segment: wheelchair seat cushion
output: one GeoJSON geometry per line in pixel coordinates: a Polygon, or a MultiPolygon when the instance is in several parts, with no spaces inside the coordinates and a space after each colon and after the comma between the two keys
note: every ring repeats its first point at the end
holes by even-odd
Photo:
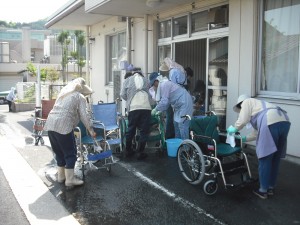
{"type": "Polygon", "coordinates": [[[239,152],[241,152],[242,148],[238,146],[234,147],[232,147],[228,144],[224,143],[220,143],[218,144],[217,145],[217,155],[220,156],[229,156],[239,152]]]}

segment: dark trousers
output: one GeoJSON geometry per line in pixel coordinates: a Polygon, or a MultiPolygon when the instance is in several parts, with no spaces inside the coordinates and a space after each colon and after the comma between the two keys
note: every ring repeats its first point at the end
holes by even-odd
{"type": "Polygon", "coordinates": [[[7,100],[9,109],[9,113],[10,112],[12,111],[11,107],[12,105],[12,101],[7,100]]]}
{"type": "Polygon", "coordinates": [[[260,186],[260,190],[261,192],[265,192],[270,188],[274,188],[276,184],[279,170],[280,161],[283,153],[286,148],[287,142],[287,138],[289,131],[290,127],[290,123],[288,122],[279,122],[268,126],[270,127],[269,128],[275,144],[277,148],[277,151],[267,156],[260,159],[259,160],[259,170],[260,186]]]}
{"type": "Polygon", "coordinates": [[[56,132],[52,131],[48,131],[48,135],[51,145],[52,149],[56,156],[57,166],[62,167],[64,167],[68,169],[72,169],[76,166],[75,165],[77,159],[76,154],[77,154],[76,145],[75,139],[73,131],[70,133],[63,135],[65,134],[60,134],[56,132]]]}
{"type": "Polygon", "coordinates": [[[149,134],[151,117],[151,110],[133,110],[135,111],[130,111],[128,114],[128,130],[126,134],[126,150],[130,152],[132,141],[136,134],[136,129],[139,128],[140,132],[139,142],[142,143],[142,142],[146,142],[149,134]]]}
{"type": "Polygon", "coordinates": [[[165,139],[167,139],[174,138],[175,136],[174,118],[174,112],[172,106],[170,105],[167,110],[166,113],[166,124],[165,139]]]}

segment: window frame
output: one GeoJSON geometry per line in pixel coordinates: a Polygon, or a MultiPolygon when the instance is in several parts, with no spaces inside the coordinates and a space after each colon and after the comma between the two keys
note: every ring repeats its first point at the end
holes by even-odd
{"type": "MultiPolygon", "coordinates": [[[[106,46],[108,46],[107,51],[107,56],[108,54],[106,65],[107,67],[105,79],[105,85],[112,85],[114,84],[113,79],[113,72],[115,71],[119,71],[121,74],[121,69],[115,70],[112,69],[112,39],[113,37],[117,37],[118,39],[118,45],[120,44],[119,41],[120,35],[123,34],[124,34],[126,38],[126,31],[123,30],[116,33],[112,34],[106,36],[106,46]]],[[[126,46],[126,41],[125,43],[125,48],[126,46]]],[[[119,45],[117,48],[119,49],[119,45]]]]}
{"type": "Polygon", "coordinates": [[[298,66],[297,89],[296,93],[288,92],[271,91],[265,90],[261,90],[262,81],[263,59],[262,60],[263,54],[263,39],[264,33],[263,35],[264,27],[264,13],[265,11],[264,6],[265,0],[259,2],[258,9],[258,23],[257,27],[258,33],[257,58],[256,81],[256,93],[261,97],[267,97],[280,99],[291,100],[300,99],[300,39],[299,42],[299,47],[298,45],[299,53],[298,66]]]}

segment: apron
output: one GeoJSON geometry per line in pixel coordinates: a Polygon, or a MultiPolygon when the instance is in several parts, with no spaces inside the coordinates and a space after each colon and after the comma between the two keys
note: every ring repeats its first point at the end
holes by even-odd
{"type": "Polygon", "coordinates": [[[193,103],[192,98],[188,92],[182,87],[180,87],[180,88],[173,92],[171,96],[170,94],[170,103],[174,111],[174,121],[179,123],[184,121],[186,119],[180,117],[186,115],[192,116],[193,108],[193,103]]]}
{"type": "MultiPolygon", "coordinates": [[[[267,123],[267,111],[270,109],[277,109],[278,114],[280,115],[284,115],[287,121],[289,121],[286,111],[285,111],[279,107],[267,108],[266,107],[266,102],[262,101],[263,110],[256,114],[256,115],[252,116],[250,122],[254,129],[255,129],[259,132],[258,133],[256,141],[256,152],[258,159],[265,157],[277,151],[277,148],[275,144],[267,123]]],[[[284,149],[284,152],[286,152],[286,149],[284,149]]]]}

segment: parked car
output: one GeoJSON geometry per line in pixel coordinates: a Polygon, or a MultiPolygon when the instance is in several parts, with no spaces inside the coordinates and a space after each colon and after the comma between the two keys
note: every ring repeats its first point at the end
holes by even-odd
{"type": "Polygon", "coordinates": [[[3,91],[1,92],[0,93],[0,104],[7,104],[8,103],[6,99],[6,97],[9,93],[11,91],[3,91]]]}

